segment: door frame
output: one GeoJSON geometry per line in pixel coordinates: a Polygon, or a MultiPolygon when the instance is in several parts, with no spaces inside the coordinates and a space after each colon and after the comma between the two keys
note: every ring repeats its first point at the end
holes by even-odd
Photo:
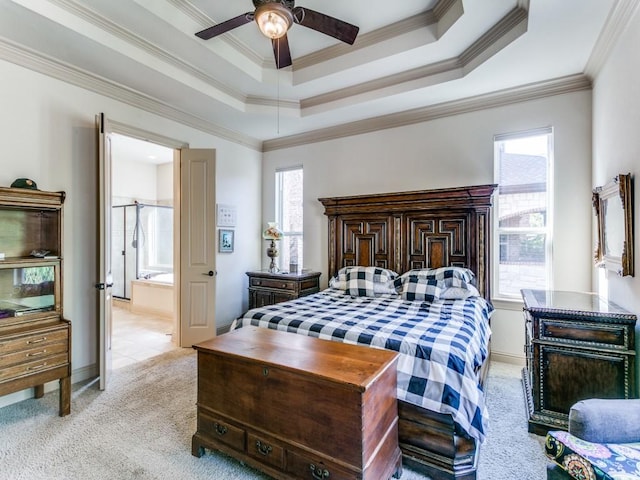
{"type": "Polygon", "coordinates": [[[186,142],[158,134],[110,119],[109,120],[109,129],[105,134],[115,133],[140,140],[146,141],[169,148],[173,149],[173,199],[174,203],[173,207],[174,219],[173,231],[174,241],[173,263],[174,271],[174,307],[175,313],[173,329],[172,343],[177,346],[181,346],[180,289],[180,207],[180,196],[181,192],[180,181],[180,150],[184,148],[189,148],[189,144],[186,142]]]}

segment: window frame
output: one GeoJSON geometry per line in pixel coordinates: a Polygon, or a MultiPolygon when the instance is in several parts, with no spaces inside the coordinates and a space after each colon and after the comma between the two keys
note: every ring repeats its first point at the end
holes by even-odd
{"type": "MultiPolygon", "coordinates": [[[[294,171],[302,171],[302,202],[304,202],[304,169],[302,164],[288,167],[278,168],[275,171],[275,218],[278,225],[284,236],[290,239],[297,237],[304,256],[304,231],[294,231],[286,230],[283,220],[284,211],[283,204],[283,180],[281,174],[294,171]]],[[[281,271],[289,271],[291,265],[282,265],[282,256],[278,256],[277,262],[281,271]]],[[[303,258],[297,258],[298,265],[303,265],[303,258]]],[[[300,205],[303,213],[303,223],[304,221],[304,205],[300,205]]],[[[277,248],[282,252],[284,248],[277,248]]]]}
{"type": "Polygon", "coordinates": [[[545,263],[544,267],[545,273],[545,285],[534,288],[553,290],[553,275],[554,195],[554,127],[543,127],[533,129],[494,135],[494,180],[498,187],[494,200],[493,219],[492,265],[493,269],[492,280],[492,297],[497,300],[508,301],[521,301],[521,294],[506,294],[501,292],[500,285],[500,263],[501,234],[545,234],[545,263]],[[501,154],[498,144],[505,141],[521,139],[543,135],[547,135],[546,210],[546,225],[542,227],[500,227],[500,164],[501,154]]]}

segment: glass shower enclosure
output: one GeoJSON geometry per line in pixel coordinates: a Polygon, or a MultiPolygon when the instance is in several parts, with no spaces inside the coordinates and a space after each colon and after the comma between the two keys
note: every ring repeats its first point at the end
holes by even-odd
{"type": "Polygon", "coordinates": [[[136,203],[112,206],[112,266],[113,282],[112,293],[115,298],[131,300],[131,281],[138,279],[145,279],[161,273],[168,273],[173,271],[173,207],[169,206],[136,203]]]}

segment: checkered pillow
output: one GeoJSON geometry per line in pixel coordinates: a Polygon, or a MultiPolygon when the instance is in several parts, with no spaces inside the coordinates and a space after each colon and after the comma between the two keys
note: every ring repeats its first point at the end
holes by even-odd
{"type": "MultiPolygon", "coordinates": [[[[390,279],[388,274],[388,270],[376,267],[348,267],[346,274],[346,292],[352,296],[363,296],[374,297],[376,292],[375,284],[387,283],[390,279]]],[[[338,277],[340,279],[340,271],[338,277]]]]}
{"type": "Polygon", "coordinates": [[[416,275],[403,275],[403,279],[401,293],[401,298],[405,300],[414,301],[425,301],[432,302],[438,299],[441,291],[440,282],[441,281],[416,275]]]}
{"type": "Polygon", "coordinates": [[[475,280],[475,275],[470,269],[461,267],[447,266],[447,267],[416,269],[410,270],[403,275],[415,275],[438,280],[443,280],[456,279],[473,284],[475,280]]]}

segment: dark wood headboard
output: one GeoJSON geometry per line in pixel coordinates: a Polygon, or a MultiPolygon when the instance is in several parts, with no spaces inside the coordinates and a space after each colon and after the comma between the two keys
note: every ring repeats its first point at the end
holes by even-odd
{"type": "Polygon", "coordinates": [[[459,266],[471,269],[477,277],[477,287],[485,298],[490,299],[490,239],[491,235],[490,214],[493,193],[497,185],[484,185],[395,193],[326,198],[319,198],[328,217],[329,277],[334,276],[341,267],[358,265],[383,267],[402,273],[414,268],[435,268],[443,266],[459,266]]]}

